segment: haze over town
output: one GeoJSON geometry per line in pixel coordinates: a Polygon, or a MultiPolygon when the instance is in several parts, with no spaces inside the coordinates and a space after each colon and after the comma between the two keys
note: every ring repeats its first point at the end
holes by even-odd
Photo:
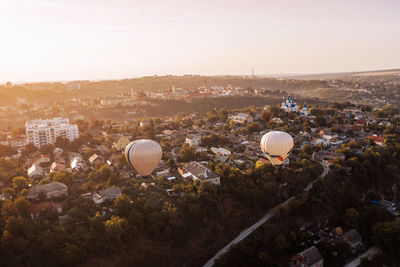
{"type": "Polygon", "coordinates": [[[224,74],[239,75],[249,74],[254,66],[257,75],[278,74],[293,74],[358,71],[396,68],[400,59],[400,37],[399,18],[400,2],[395,0],[307,1],[286,0],[282,1],[263,0],[237,1],[220,0],[216,1],[137,1],[119,0],[113,1],[67,0],[3,0],[0,4],[0,33],[4,40],[0,44],[0,82],[111,79],[170,74],[177,75],[187,74],[218,75],[224,74]]]}

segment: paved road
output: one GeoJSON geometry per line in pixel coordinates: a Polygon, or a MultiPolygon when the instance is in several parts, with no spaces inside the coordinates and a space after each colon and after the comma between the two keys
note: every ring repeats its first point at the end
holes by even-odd
{"type": "Polygon", "coordinates": [[[215,256],[208,261],[204,266],[205,267],[209,267],[213,266],[214,263],[216,259],[217,259],[222,255],[226,253],[232,246],[238,243],[244,239],[249,235],[256,229],[275,215],[272,210],[269,210],[268,213],[257,222],[245,230],[240,233],[237,237],[226,246],[219,251],[215,255],[215,256]]]}
{"type": "MultiPolygon", "coordinates": [[[[254,224],[240,233],[238,236],[227,245],[216,253],[203,267],[209,267],[213,266],[214,262],[222,255],[229,251],[230,248],[244,239],[248,236],[255,230],[275,215],[274,211],[275,211],[276,207],[271,209],[267,212],[267,214],[254,224]]],[[[323,174],[322,172],[321,177],[325,177],[328,173],[329,171],[329,167],[328,167],[323,164],[322,165],[324,169],[323,174]]],[[[304,191],[307,191],[311,189],[313,184],[317,179],[310,183],[305,187],[304,191]]],[[[294,198],[295,197],[291,197],[281,204],[286,205],[290,203],[294,198]]]]}
{"type": "Polygon", "coordinates": [[[377,247],[372,247],[363,254],[349,263],[344,266],[345,267],[357,267],[361,263],[361,259],[366,258],[370,259],[371,258],[380,251],[379,250],[377,247]]]}
{"type": "MultiPolygon", "coordinates": [[[[321,164],[323,168],[323,174],[322,172],[321,177],[325,177],[328,174],[329,170],[329,166],[325,165],[327,164],[322,164],[321,162],[321,164]]],[[[315,180],[310,183],[305,187],[304,191],[309,191],[313,186],[313,184],[319,179],[317,179],[315,180]]]]}

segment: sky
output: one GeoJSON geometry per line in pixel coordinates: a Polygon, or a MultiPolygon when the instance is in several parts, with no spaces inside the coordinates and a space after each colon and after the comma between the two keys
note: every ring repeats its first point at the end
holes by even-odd
{"type": "Polygon", "coordinates": [[[340,72],[400,68],[400,0],[301,0],[239,0],[172,0],[168,1],[154,0],[7,0],[0,0],[0,82],[45,81],[60,81],[84,79],[119,79],[152,75],[183,74],[218,75],[228,74],[237,75],[250,74],[253,67],[256,75],[340,72]]]}

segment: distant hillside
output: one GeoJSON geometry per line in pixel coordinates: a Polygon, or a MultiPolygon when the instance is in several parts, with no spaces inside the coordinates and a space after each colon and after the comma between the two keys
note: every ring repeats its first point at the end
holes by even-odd
{"type": "Polygon", "coordinates": [[[291,91],[325,88],[330,86],[324,81],[306,81],[286,80],[271,78],[264,78],[258,77],[254,78],[243,76],[203,76],[195,75],[173,76],[153,76],[129,79],[117,80],[95,81],[77,81],[66,83],[36,83],[7,86],[0,86],[0,105],[11,104],[15,103],[17,99],[23,97],[30,103],[39,102],[45,103],[62,101],[70,99],[74,96],[79,97],[89,97],[96,98],[118,94],[130,91],[131,89],[143,91],[154,90],[171,90],[173,84],[176,88],[195,89],[201,86],[221,86],[225,87],[229,86],[247,88],[259,88],[263,87],[270,90],[291,91]]]}
{"type": "Polygon", "coordinates": [[[348,79],[352,79],[364,76],[364,77],[373,76],[397,75],[399,75],[400,77],[400,69],[389,69],[387,70],[381,70],[367,71],[353,72],[331,73],[314,74],[302,75],[287,76],[286,78],[290,79],[303,80],[319,80],[340,79],[344,80],[348,79]]]}

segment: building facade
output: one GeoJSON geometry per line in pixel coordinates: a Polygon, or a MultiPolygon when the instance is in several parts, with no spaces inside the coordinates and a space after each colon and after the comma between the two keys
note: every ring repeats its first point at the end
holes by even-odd
{"type": "Polygon", "coordinates": [[[282,102],[281,108],[285,110],[287,112],[299,112],[299,110],[295,99],[293,99],[289,96],[288,95],[287,99],[282,102]]]}
{"type": "Polygon", "coordinates": [[[232,115],[230,119],[234,122],[237,123],[245,123],[245,122],[249,123],[253,122],[253,117],[251,115],[243,113],[239,113],[239,114],[233,116],[232,115]]]}
{"type": "Polygon", "coordinates": [[[300,111],[300,115],[303,116],[308,116],[308,108],[306,104],[305,103],[303,107],[300,111]]]}
{"type": "Polygon", "coordinates": [[[70,142],[74,140],[79,137],[79,133],[78,126],[70,124],[69,119],[65,118],[52,118],[54,119],[40,120],[42,119],[27,121],[25,125],[26,129],[26,133],[27,143],[31,143],[40,148],[42,146],[48,144],[54,144],[57,137],[62,137],[70,141],[70,142]]]}
{"type": "Polygon", "coordinates": [[[294,266],[299,267],[323,267],[323,258],[319,251],[317,247],[313,246],[309,248],[300,253],[296,254],[293,258],[294,264],[294,266]]]}
{"type": "Polygon", "coordinates": [[[191,162],[184,165],[184,169],[188,172],[184,176],[191,177],[193,181],[196,180],[200,181],[201,183],[206,182],[208,182],[216,185],[220,185],[220,176],[219,176],[215,173],[206,167],[199,163],[194,161],[191,162]]]}
{"type": "Polygon", "coordinates": [[[201,143],[201,136],[199,135],[187,135],[186,140],[185,138],[185,143],[189,144],[191,146],[199,146],[201,143]]]}
{"type": "Polygon", "coordinates": [[[58,198],[69,195],[68,194],[68,188],[64,183],[56,182],[46,184],[42,185],[36,185],[29,189],[26,195],[27,200],[35,199],[39,199],[41,193],[42,194],[48,199],[53,198],[58,198]]]}

